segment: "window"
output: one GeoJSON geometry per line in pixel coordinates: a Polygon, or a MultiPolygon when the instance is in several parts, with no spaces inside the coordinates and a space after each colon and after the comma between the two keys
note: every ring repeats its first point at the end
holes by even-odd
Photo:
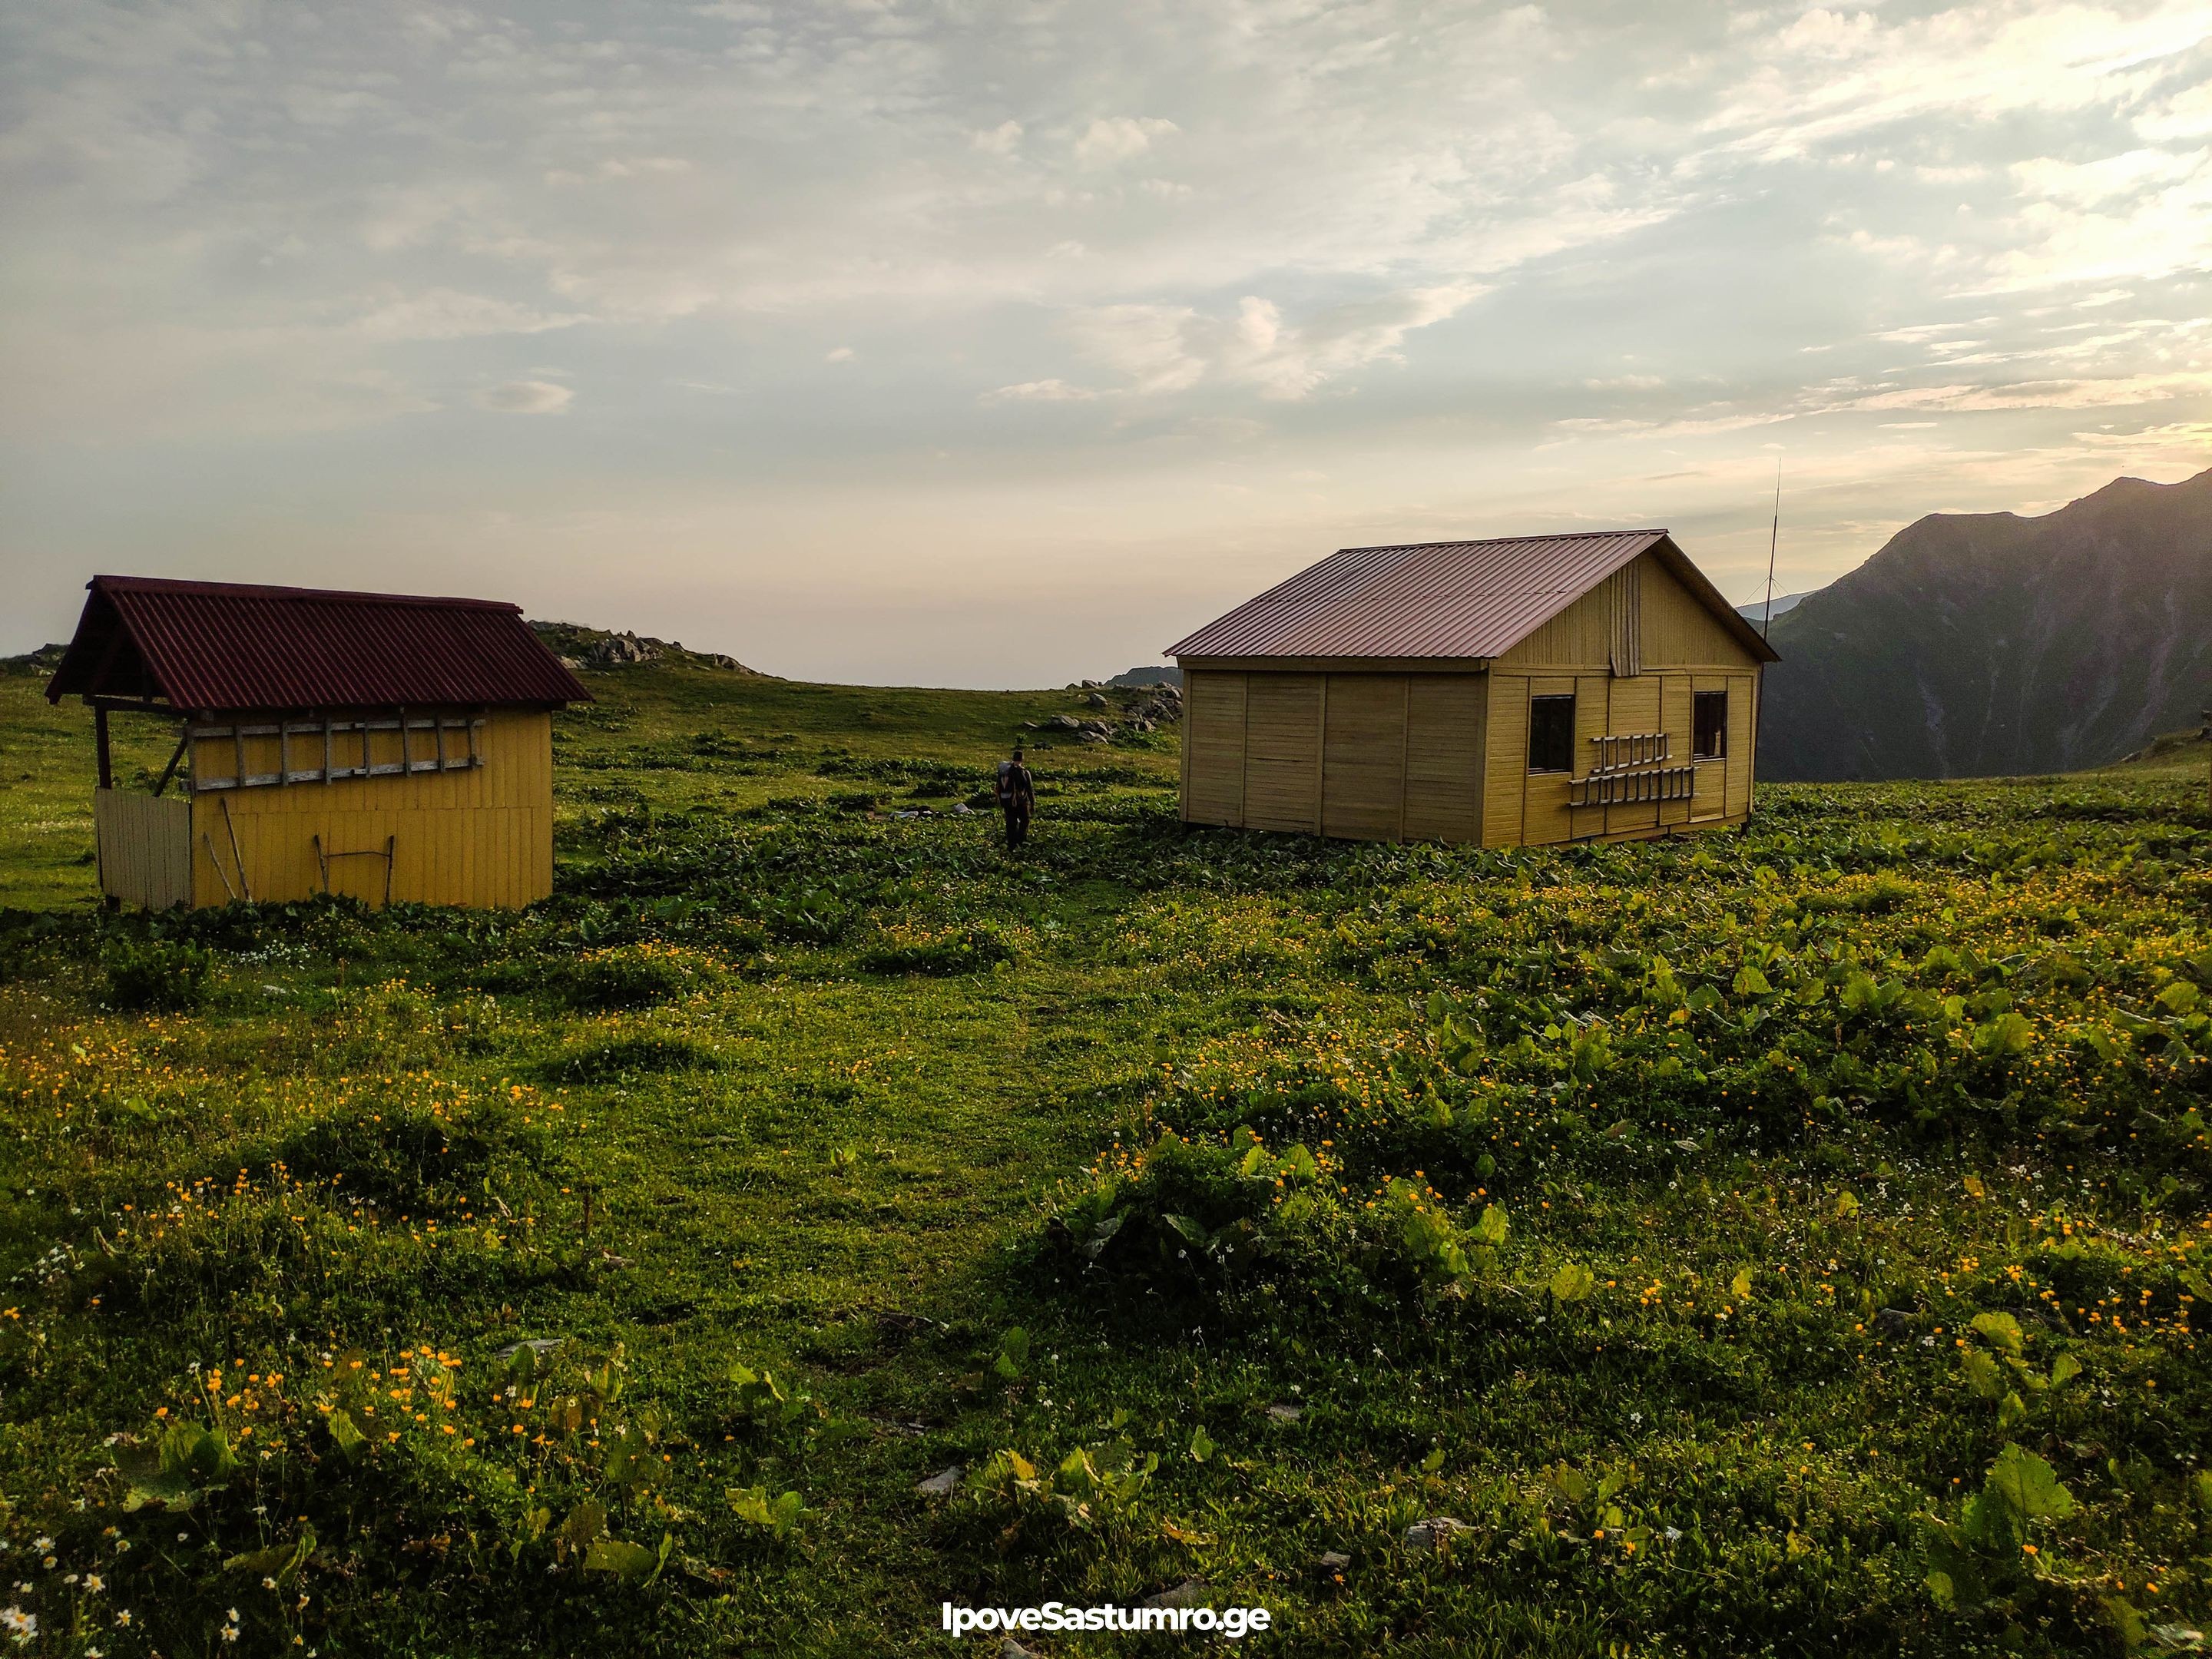
{"type": "Polygon", "coordinates": [[[1727,750],[1728,696],[1726,690],[1694,692],[1693,696],[1693,726],[1692,752],[1694,759],[1724,759],[1727,750]]]}
{"type": "Polygon", "coordinates": [[[1571,772],[1576,702],[1574,695],[1533,696],[1530,701],[1528,768],[1531,772],[1571,772]]]}

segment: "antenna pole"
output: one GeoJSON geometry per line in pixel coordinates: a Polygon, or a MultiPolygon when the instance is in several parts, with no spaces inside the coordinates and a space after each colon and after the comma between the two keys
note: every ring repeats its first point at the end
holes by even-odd
{"type": "Polygon", "coordinates": [[[1762,641],[1765,641],[1771,629],[1777,552],[1778,546],[1778,520],[1782,473],[1782,459],[1778,456],[1774,505],[1770,542],[1770,562],[1762,624],[1762,641]]]}

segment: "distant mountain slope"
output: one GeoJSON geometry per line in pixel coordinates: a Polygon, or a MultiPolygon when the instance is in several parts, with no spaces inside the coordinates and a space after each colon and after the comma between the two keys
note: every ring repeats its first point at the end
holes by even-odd
{"type": "Polygon", "coordinates": [[[1774,621],[1771,640],[1784,660],[1767,672],[1758,750],[1761,775],[1772,780],[1968,776],[2069,770],[2112,762],[2160,733],[2195,724],[2212,699],[2212,470],[2172,486],[2124,477],[2049,515],[1933,514],[1907,526],[1863,565],[1774,621]]]}
{"type": "MultiPolygon", "coordinates": [[[[1802,592],[1776,596],[1771,602],[1771,616],[1778,619],[1796,607],[1819,589],[1802,592]]],[[[1763,599],[1735,607],[1737,613],[1755,625],[1760,622],[1767,611],[1766,602],[1763,599]]]]}

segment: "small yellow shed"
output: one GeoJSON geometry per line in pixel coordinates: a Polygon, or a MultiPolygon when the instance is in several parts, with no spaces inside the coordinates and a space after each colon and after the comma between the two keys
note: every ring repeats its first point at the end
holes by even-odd
{"type": "Polygon", "coordinates": [[[550,896],[552,884],[551,711],[590,696],[529,629],[516,605],[496,602],[99,575],[47,698],[79,695],[94,711],[99,774],[94,816],[100,886],[109,899],[155,908],[349,895],[369,902],[518,907],[550,896]],[[112,772],[108,720],[116,713],[156,716],[175,724],[176,750],[151,790],[120,788],[112,772]]]}
{"type": "Polygon", "coordinates": [[[1188,822],[1378,840],[1431,839],[1496,846],[1637,838],[1742,823],[1749,813],[1761,670],[1778,657],[1662,529],[1343,550],[1169,647],[1183,674],[1182,817],[1188,822]]]}

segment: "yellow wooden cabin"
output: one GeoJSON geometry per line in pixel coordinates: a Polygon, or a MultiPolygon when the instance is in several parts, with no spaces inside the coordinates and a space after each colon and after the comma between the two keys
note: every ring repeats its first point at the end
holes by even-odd
{"type": "Polygon", "coordinates": [[[1777,656],[1661,529],[1343,550],[1169,647],[1184,678],[1182,814],[1187,822],[1376,840],[1430,839],[1497,846],[1638,838],[1741,823],[1750,811],[1761,672],[1777,656]]]}
{"type": "Polygon", "coordinates": [[[109,900],[158,908],[347,895],[379,906],[397,902],[489,907],[526,905],[552,892],[552,710],[590,696],[527,627],[516,606],[498,602],[96,576],[76,635],[46,692],[50,701],[77,694],[94,710],[99,775],[94,811],[100,886],[109,900]],[[150,789],[124,789],[112,776],[108,726],[112,714],[155,716],[174,723],[177,742],[167,767],[150,789]]]}

